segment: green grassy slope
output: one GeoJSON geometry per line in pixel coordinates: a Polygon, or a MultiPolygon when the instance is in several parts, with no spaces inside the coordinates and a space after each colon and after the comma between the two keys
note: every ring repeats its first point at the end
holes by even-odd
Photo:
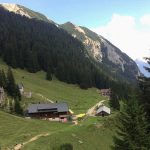
{"type": "Polygon", "coordinates": [[[21,143],[28,140],[32,137],[39,134],[44,133],[46,133],[56,131],[64,128],[69,125],[65,124],[55,123],[54,122],[38,120],[30,119],[26,119],[15,116],[5,113],[1,111],[0,112],[0,145],[2,149],[9,147],[10,148],[16,144],[19,143],[21,143]]]}
{"type": "MultiPolygon", "coordinates": [[[[50,135],[45,137],[41,137],[37,140],[34,141],[27,144],[23,149],[28,150],[50,150],[54,147],[66,143],[71,143],[75,150],[92,150],[90,149],[99,150],[109,150],[112,143],[112,137],[114,133],[113,123],[107,123],[108,119],[114,117],[112,116],[105,118],[97,118],[99,117],[88,118],[81,122],[79,125],[75,126],[67,124],[57,123],[47,121],[30,119],[26,119],[11,115],[0,111],[0,145],[2,149],[7,148],[12,148],[16,143],[20,143],[25,142],[37,135],[45,133],[49,133],[50,135]],[[109,126],[105,126],[104,124],[109,124],[109,126]]],[[[13,72],[16,79],[17,83],[23,82],[25,87],[25,91],[32,91],[33,95],[32,99],[23,98],[22,103],[25,107],[32,102],[36,102],[43,101],[48,102],[38,95],[41,94],[46,97],[54,101],[59,100],[67,102],[71,108],[76,114],[79,113],[86,112],[88,108],[92,107],[94,105],[101,100],[106,99],[98,93],[97,89],[93,88],[86,90],[82,90],[76,85],[68,84],[61,82],[56,79],[50,82],[45,80],[45,73],[41,71],[35,74],[29,73],[27,71],[18,69],[13,69],[13,72]]],[[[7,70],[7,66],[4,62],[0,61],[0,69],[7,70]]]]}
{"type": "Polygon", "coordinates": [[[112,145],[112,137],[114,134],[114,127],[113,122],[109,121],[113,116],[113,115],[109,117],[105,118],[92,117],[88,118],[80,123],[79,125],[75,126],[67,124],[58,123],[40,120],[28,119],[26,119],[14,116],[0,111],[0,145],[2,149],[11,148],[16,144],[25,142],[37,135],[44,133],[49,133],[50,135],[45,137],[41,137],[38,139],[25,145],[22,150],[52,150],[52,148],[60,145],[65,143],[69,143],[73,145],[74,149],[75,150],[110,150],[110,146],[112,145]]]}
{"type": "MultiPolygon", "coordinates": [[[[41,94],[45,97],[54,101],[61,101],[68,102],[70,108],[76,113],[82,113],[87,111],[87,109],[91,107],[95,104],[101,100],[105,99],[105,97],[102,97],[98,92],[96,88],[91,88],[87,90],[83,90],[78,87],[77,85],[67,84],[63,82],[61,82],[54,78],[52,81],[49,81],[45,80],[45,72],[31,73],[28,72],[24,70],[16,69],[14,70],[13,68],[13,72],[16,79],[17,84],[18,83],[22,82],[24,84],[25,90],[26,91],[32,91],[33,95],[34,96],[30,99],[25,98],[23,101],[23,102],[25,105],[25,107],[29,104],[27,103],[44,101],[44,100],[44,98],[40,97],[39,94],[41,94]]],[[[7,70],[7,68],[6,64],[1,61],[0,62],[0,68],[2,68],[5,70],[7,70]]],[[[49,102],[47,101],[45,101],[45,102],[49,102]]]]}
{"type": "Polygon", "coordinates": [[[99,118],[87,118],[87,120],[82,124],[78,126],[74,126],[65,131],[60,132],[55,134],[56,135],[49,135],[51,136],[41,138],[36,141],[32,142],[24,147],[24,150],[28,150],[32,149],[41,150],[41,149],[48,150],[53,150],[53,148],[61,145],[65,143],[69,143],[73,145],[74,150],[108,150],[112,149],[109,147],[113,144],[112,142],[112,138],[114,134],[114,130],[111,127],[111,126],[114,126],[110,124],[110,127],[109,127],[106,127],[101,123],[105,122],[104,119],[104,118],[97,119],[99,118]]]}

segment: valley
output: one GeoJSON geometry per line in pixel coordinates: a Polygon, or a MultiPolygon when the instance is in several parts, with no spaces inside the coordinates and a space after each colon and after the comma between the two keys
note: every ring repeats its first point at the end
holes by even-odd
{"type": "MultiPolygon", "coordinates": [[[[145,59],[146,68],[143,68],[143,62],[137,59],[136,62],[129,56],[100,34],[99,30],[106,30],[110,40],[109,32],[112,30],[109,26],[113,25],[113,33],[121,35],[127,20],[122,20],[117,23],[117,28],[120,26],[122,30],[114,30],[115,25],[113,21],[114,17],[121,18],[118,14],[113,15],[112,20],[103,26],[102,22],[108,19],[107,12],[103,13],[101,17],[95,21],[101,23],[101,27],[96,30],[90,26],[91,23],[94,28],[94,20],[95,16],[99,15],[103,8],[99,9],[103,1],[94,3],[89,2],[82,4],[81,13],[78,15],[78,8],[74,10],[76,14],[72,14],[72,10],[79,5],[70,3],[63,0],[58,2],[53,11],[53,4],[48,1],[44,3],[36,2],[33,6],[33,2],[27,3],[22,1],[18,4],[4,3],[0,4],[0,150],[150,150],[150,135],[149,131],[150,115],[150,80],[149,76],[150,70],[150,59],[148,54],[145,59]],[[88,28],[78,22],[76,19],[83,21],[88,18],[87,23],[88,28]],[[56,24],[53,17],[54,13],[59,16],[56,24]],[[98,12],[90,6],[98,4],[98,12]],[[87,5],[90,8],[86,13],[83,8],[87,5]],[[140,72],[140,68],[144,72],[145,76],[140,72]],[[71,15],[70,20],[65,20],[71,15]],[[90,17],[94,11],[94,17],[90,17]],[[27,6],[32,6],[35,10],[27,6]],[[66,11],[61,11],[64,7],[66,11]],[[67,12],[67,16],[63,13],[67,12]],[[52,20],[47,17],[53,18],[52,20]],[[40,11],[46,14],[40,13],[40,11]]],[[[133,39],[128,43],[125,43],[130,35],[130,25],[128,31],[123,40],[123,45],[134,44],[133,39]]],[[[132,23],[132,29],[134,25],[134,17],[124,16],[122,18],[129,19],[132,23]]],[[[117,39],[118,42],[123,39],[117,39]]]]}
{"type": "MultiPolygon", "coordinates": [[[[91,140],[94,142],[95,147],[101,146],[105,147],[107,144],[106,150],[108,149],[112,142],[112,137],[113,131],[110,131],[115,128],[113,124],[109,127],[104,127],[109,118],[93,117],[87,117],[84,121],[80,120],[78,125],[74,125],[69,123],[62,123],[46,121],[41,120],[27,119],[9,114],[4,112],[0,111],[0,145],[2,149],[15,147],[15,144],[24,143],[23,149],[38,149],[40,150],[42,146],[44,150],[45,149],[52,149],[54,145],[60,145],[66,143],[71,143],[75,148],[75,150],[79,150],[85,148],[88,144],[89,150],[90,150],[91,146],[90,144],[91,140]],[[40,135],[46,135],[47,136],[41,136],[35,140],[29,140],[34,137],[40,135]],[[100,145],[99,136],[102,138],[100,145]],[[105,137],[109,135],[109,140],[105,137]],[[93,137],[92,139],[90,135],[92,133],[93,137]],[[108,142],[105,146],[104,142],[108,142]],[[78,141],[84,141],[81,143],[78,141]]],[[[28,104],[32,103],[36,103],[40,102],[49,103],[49,99],[55,101],[63,101],[67,102],[69,106],[75,114],[84,113],[90,108],[100,101],[108,98],[100,95],[96,88],[92,88],[85,90],[79,88],[78,85],[67,84],[59,81],[55,78],[51,81],[46,81],[45,79],[44,72],[32,73],[28,73],[27,71],[19,69],[12,69],[17,83],[23,83],[25,91],[32,91],[32,98],[23,97],[21,104],[25,110],[27,108],[28,104]]],[[[2,61],[0,61],[0,68],[7,70],[7,65],[2,61]]],[[[113,115],[109,117],[113,119],[113,115]]]]}

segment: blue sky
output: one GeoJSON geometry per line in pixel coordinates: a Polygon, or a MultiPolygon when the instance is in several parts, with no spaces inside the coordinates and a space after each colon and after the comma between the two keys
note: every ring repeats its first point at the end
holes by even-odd
{"type": "Polygon", "coordinates": [[[134,59],[141,59],[145,56],[150,56],[150,0],[0,0],[0,3],[14,3],[22,5],[38,12],[42,13],[57,23],[61,24],[69,21],[77,25],[84,26],[89,28],[108,39],[111,42],[134,59]]]}
{"type": "Polygon", "coordinates": [[[49,18],[57,22],[58,23],[63,23],[69,21],[73,22],[73,23],[91,28],[98,27],[98,26],[106,24],[110,19],[112,15],[112,14],[116,13],[122,15],[130,15],[135,17],[139,17],[146,13],[150,13],[150,0],[0,0],[0,3],[15,3],[23,5],[31,9],[35,10],[44,14],[49,18]]]}

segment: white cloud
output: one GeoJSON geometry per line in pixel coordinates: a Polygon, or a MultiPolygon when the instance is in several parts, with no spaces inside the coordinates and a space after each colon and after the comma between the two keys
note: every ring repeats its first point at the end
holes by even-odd
{"type": "MultiPolygon", "coordinates": [[[[150,50],[147,49],[150,49],[150,27],[145,29],[143,25],[139,24],[136,22],[134,17],[130,16],[123,16],[116,14],[114,14],[111,19],[105,26],[101,26],[92,30],[99,34],[103,36],[119,48],[124,52],[134,59],[138,58],[141,59],[146,56],[150,56],[150,50]],[[140,28],[137,27],[141,26],[140,27],[140,28]]],[[[141,19],[142,21],[142,18],[141,19]]]]}
{"type": "Polygon", "coordinates": [[[150,26],[150,14],[145,14],[147,15],[142,16],[140,20],[140,21],[143,25],[147,25],[150,26]]]}

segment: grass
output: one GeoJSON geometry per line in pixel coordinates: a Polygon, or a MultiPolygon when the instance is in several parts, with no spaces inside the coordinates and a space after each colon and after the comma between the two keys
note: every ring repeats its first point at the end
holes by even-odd
{"type": "Polygon", "coordinates": [[[2,149],[11,148],[16,144],[18,143],[22,143],[27,141],[36,135],[43,133],[49,133],[50,135],[46,137],[41,137],[37,140],[27,144],[23,149],[24,150],[51,150],[55,147],[65,143],[69,143],[73,145],[74,150],[110,150],[110,146],[114,143],[112,142],[112,138],[114,134],[114,122],[113,122],[115,114],[111,116],[107,117],[89,117],[87,118],[78,125],[74,126],[70,124],[65,124],[54,122],[44,121],[42,120],[26,119],[8,114],[4,112],[0,111],[0,145],[2,149]]]}
{"type": "MultiPolygon", "coordinates": [[[[26,91],[32,91],[32,93],[33,97],[31,99],[25,98],[23,100],[24,107],[27,107],[28,104],[32,102],[46,101],[37,95],[40,94],[41,94],[50,99],[54,101],[63,101],[68,103],[70,108],[76,113],[85,113],[87,110],[88,109],[101,100],[106,99],[106,98],[102,96],[98,93],[96,88],[91,88],[87,90],[80,89],[77,85],[68,84],[59,81],[54,77],[52,81],[49,81],[45,80],[45,72],[41,71],[36,73],[30,73],[24,70],[18,69],[13,69],[13,72],[16,79],[17,84],[18,83],[22,82],[24,84],[25,90],[26,91]]],[[[0,68],[2,68],[5,70],[7,70],[7,66],[4,62],[0,61],[0,68]]]]}
{"type": "Polygon", "coordinates": [[[47,121],[30,119],[26,119],[8,114],[1,111],[0,112],[0,146],[1,146],[3,150],[4,148],[13,146],[18,143],[22,143],[24,141],[28,140],[32,137],[38,134],[50,132],[56,131],[64,128],[70,125],[66,124],[58,123],[47,121]]]}
{"type": "MultiPolygon", "coordinates": [[[[87,120],[83,122],[84,123],[77,126],[74,126],[65,131],[60,132],[55,134],[56,135],[51,135],[47,137],[43,137],[34,142],[32,142],[24,147],[24,150],[28,150],[32,149],[41,150],[41,149],[48,150],[53,150],[53,148],[63,144],[66,143],[72,144],[74,149],[75,150],[110,150],[110,146],[113,145],[112,138],[114,134],[114,130],[112,130],[113,127],[111,128],[111,123],[109,128],[104,126],[103,122],[104,122],[103,118],[91,117],[93,118],[87,118],[87,120]]],[[[107,122],[107,120],[104,121],[107,122]]]]}
{"type": "MultiPolygon", "coordinates": [[[[87,117],[84,121],[80,121],[80,124],[76,126],[73,126],[69,124],[56,123],[47,121],[30,119],[26,119],[8,114],[4,112],[0,111],[0,145],[2,149],[7,148],[11,148],[17,143],[21,143],[27,141],[31,138],[39,134],[46,133],[50,133],[50,135],[46,137],[42,137],[37,140],[27,144],[23,149],[26,150],[52,150],[53,147],[58,146],[65,143],[71,143],[75,150],[110,150],[110,145],[112,145],[112,137],[114,134],[114,130],[113,121],[114,115],[105,118],[99,117],[87,117]]],[[[54,101],[63,101],[68,103],[70,108],[76,113],[84,113],[91,107],[101,100],[108,99],[105,97],[101,96],[98,92],[96,88],[91,88],[87,90],[82,90],[76,85],[68,84],[61,82],[54,78],[50,81],[45,80],[45,72],[41,71],[33,74],[21,69],[13,69],[14,76],[17,82],[18,83],[22,82],[24,85],[26,91],[32,91],[32,98],[25,98],[25,96],[21,102],[25,109],[29,103],[34,102],[48,102],[37,94],[41,94],[46,97],[54,101]]],[[[7,70],[7,66],[4,62],[0,60],[0,69],[7,70]]],[[[105,101],[106,105],[108,104],[108,101],[105,101]]]]}

